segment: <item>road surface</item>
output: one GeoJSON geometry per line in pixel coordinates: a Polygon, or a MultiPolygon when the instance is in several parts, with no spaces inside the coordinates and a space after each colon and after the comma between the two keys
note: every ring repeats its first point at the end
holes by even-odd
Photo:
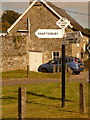
{"type": "MultiPolygon", "coordinates": [[[[46,83],[57,82],[61,82],[61,79],[30,79],[26,78],[20,79],[12,79],[6,78],[8,79],[3,79],[2,82],[2,84],[0,85],[5,86],[19,85],[33,84],[38,83],[46,83]]],[[[67,79],[66,77],[66,81],[69,82],[88,82],[89,76],[89,75],[88,71],[84,71],[82,72],[78,75],[72,75],[67,79]]]]}

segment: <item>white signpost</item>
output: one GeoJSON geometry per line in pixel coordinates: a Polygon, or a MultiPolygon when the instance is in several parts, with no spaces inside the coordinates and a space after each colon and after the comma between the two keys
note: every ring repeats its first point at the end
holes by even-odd
{"type": "Polygon", "coordinates": [[[39,38],[63,38],[63,30],[61,29],[38,29],[35,33],[35,35],[39,38]]]}
{"type": "MultiPolygon", "coordinates": [[[[70,32],[65,34],[65,27],[66,29],[69,25],[72,29],[73,26],[69,23],[71,22],[66,19],[66,18],[62,18],[56,22],[56,26],[57,25],[62,29],[38,29],[35,33],[35,35],[39,38],[64,38],[64,40],[62,41],[67,41],[67,43],[72,44],[79,43],[80,41],[81,34],[80,36],[81,33],[79,32],[70,32]]],[[[63,42],[64,44],[62,44],[62,107],[64,107],[65,106],[65,42],[63,42]]]]}
{"type": "Polygon", "coordinates": [[[67,26],[71,26],[72,27],[70,24],[70,20],[69,22],[66,18],[62,18],[56,22],[56,26],[57,25],[62,29],[64,34],[63,33],[64,37],[63,35],[64,39],[62,42],[63,42],[62,45],[62,107],[66,106],[65,105],[65,29],[67,26]]]}
{"type": "Polygon", "coordinates": [[[65,17],[64,19],[63,17],[57,21],[56,24],[57,25],[62,29],[38,29],[35,33],[35,35],[39,38],[63,38],[65,33],[65,28],[68,26],[72,27],[70,28],[74,27],[70,24],[70,20],[69,22],[65,17]]]}
{"type": "Polygon", "coordinates": [[[69,22],[66,18],[62,18],[60,19],[56,22],[56,26],[57,25],[62,29],[64,29],[68,26],[72,27],[70,28],[74,27],[70,24],[70,20],[69,22]]]}
{"type": "Polygon", "coordinates": [[[65,38],[66,42],[65,40],[66,44],[75,44],[80,43],[81,38],[82,40],[82,35],[80,31],[77,31],[73,32],[69,32],[65,33],[65,38]]]}

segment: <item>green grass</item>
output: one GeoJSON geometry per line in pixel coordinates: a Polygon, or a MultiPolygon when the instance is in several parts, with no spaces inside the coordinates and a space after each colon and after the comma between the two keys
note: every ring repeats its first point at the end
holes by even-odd
{"type": "MultiPolygon", "coordinates": [[[[61,73],[45,73],[35,72],[29,71],[28,79],[29,78],[34,79],[38,78],[36,79],[49,78],[60,79],[61,75],[61,73]]],[[[2,72],[2,79],[7,78],[27,78],[27,71],[25,70],[12,70],[14,71],[2,72]]]]}
{"type": "MultiPolygon", "coordinates": [[[[61,83],[50,83],[36,84],[24,85],[21,87],[26,87],[27,94],[26,95],[27,100],[26,107],[26,117],[29,118],[86,118],[87,116],[87,110],[86,113],[82,115],[79,111],[79,83],[72,83],[68,82],[67,84],[66,82],[66,97],[65,106],[63,109],[61,106],[61,83]]],[[[14,87],[9,86],[7,87],[3,87],[2,92],[2,102],[3,118],[17,118],[18,116],[18,88],[22,86],[12,86],[14,87]]],[[[86,84],[85,83],[86,101],[86,111],[87,109],[88,104],[87,99],[87,91],[88,85],[86,84]]]]}

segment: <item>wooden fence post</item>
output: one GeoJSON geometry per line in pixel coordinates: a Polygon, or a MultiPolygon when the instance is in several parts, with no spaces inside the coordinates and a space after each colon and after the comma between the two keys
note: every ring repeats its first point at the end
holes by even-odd
{"type": "Polygon", "coordinates": [[[57,71],[59,74],[60,70],[60,64],[58,64],[57,67],[57,71]]]}
{"type": "Polygon", "coordinates": [[[18,114],[19,120],[21,120],[25,118],[26,116],[26,88],[22,87],[19,87],[18,92],[18,114]]]}
{"type": "Polygon", "coordinates": [[[85,98],[84,87],[82,83],[80,83],[79,88],[79,99],[80,111],[82,114],[85,112],[85,98]]]}
{"type": "Polygon", "coordinates": [[[67,63],[65,67],[67,68],[65,69],[67,74],[68,70],[68,66],[67,63]]]}
{"type": "Polygon", "coordinates": [[[27,65],[27,79],[29,75],[29,65],[27,65]]]}
{"type": "Polygon", "coordinates": [[[53,73],[57,72],[56,71],[56,65],[53,65],[53,73]]]}

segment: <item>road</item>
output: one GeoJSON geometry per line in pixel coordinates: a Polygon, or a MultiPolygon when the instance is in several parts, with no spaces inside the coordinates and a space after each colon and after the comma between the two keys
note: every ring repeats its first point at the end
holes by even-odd
{"type": "Polygon", "coordinates": [[[13,79],[3,80],[2,82],[2,86],[6,86],[17,85],[21,85],[32,84],[39,83],[37,84],[41,83],[45,83],[56,82],[60,82],[62,80],[58,79],[30,79],[27,78],[23,79],[13,79]]]}
{"type": "Polygon", "coordinates": [[[69,81],[78,81],[81,82],[79,81],[86,82],[87,81],[88,83],[89,77],[89,71],[84,71],[79,74],[77,75],[71,75],[69,79],[69,81]]]}
{"type": "MultiPolygon", "coordinates": [[[[39,83],[46,83],[57,82],[61,82],[61,79],[30,79],[26,78],[20,79],[11,79],[7,78],[9,79],[3,79],[2,82],[2,86],[7,86],[20,85],[32,84],[39,83]]],[[[70,78],[67,79],[66,77],[66,80],[68,82],[88,82],[88,80],[89,76],[88,71],[84,71],[82,72],[78,75],[71,75],[70,78]]]]}

